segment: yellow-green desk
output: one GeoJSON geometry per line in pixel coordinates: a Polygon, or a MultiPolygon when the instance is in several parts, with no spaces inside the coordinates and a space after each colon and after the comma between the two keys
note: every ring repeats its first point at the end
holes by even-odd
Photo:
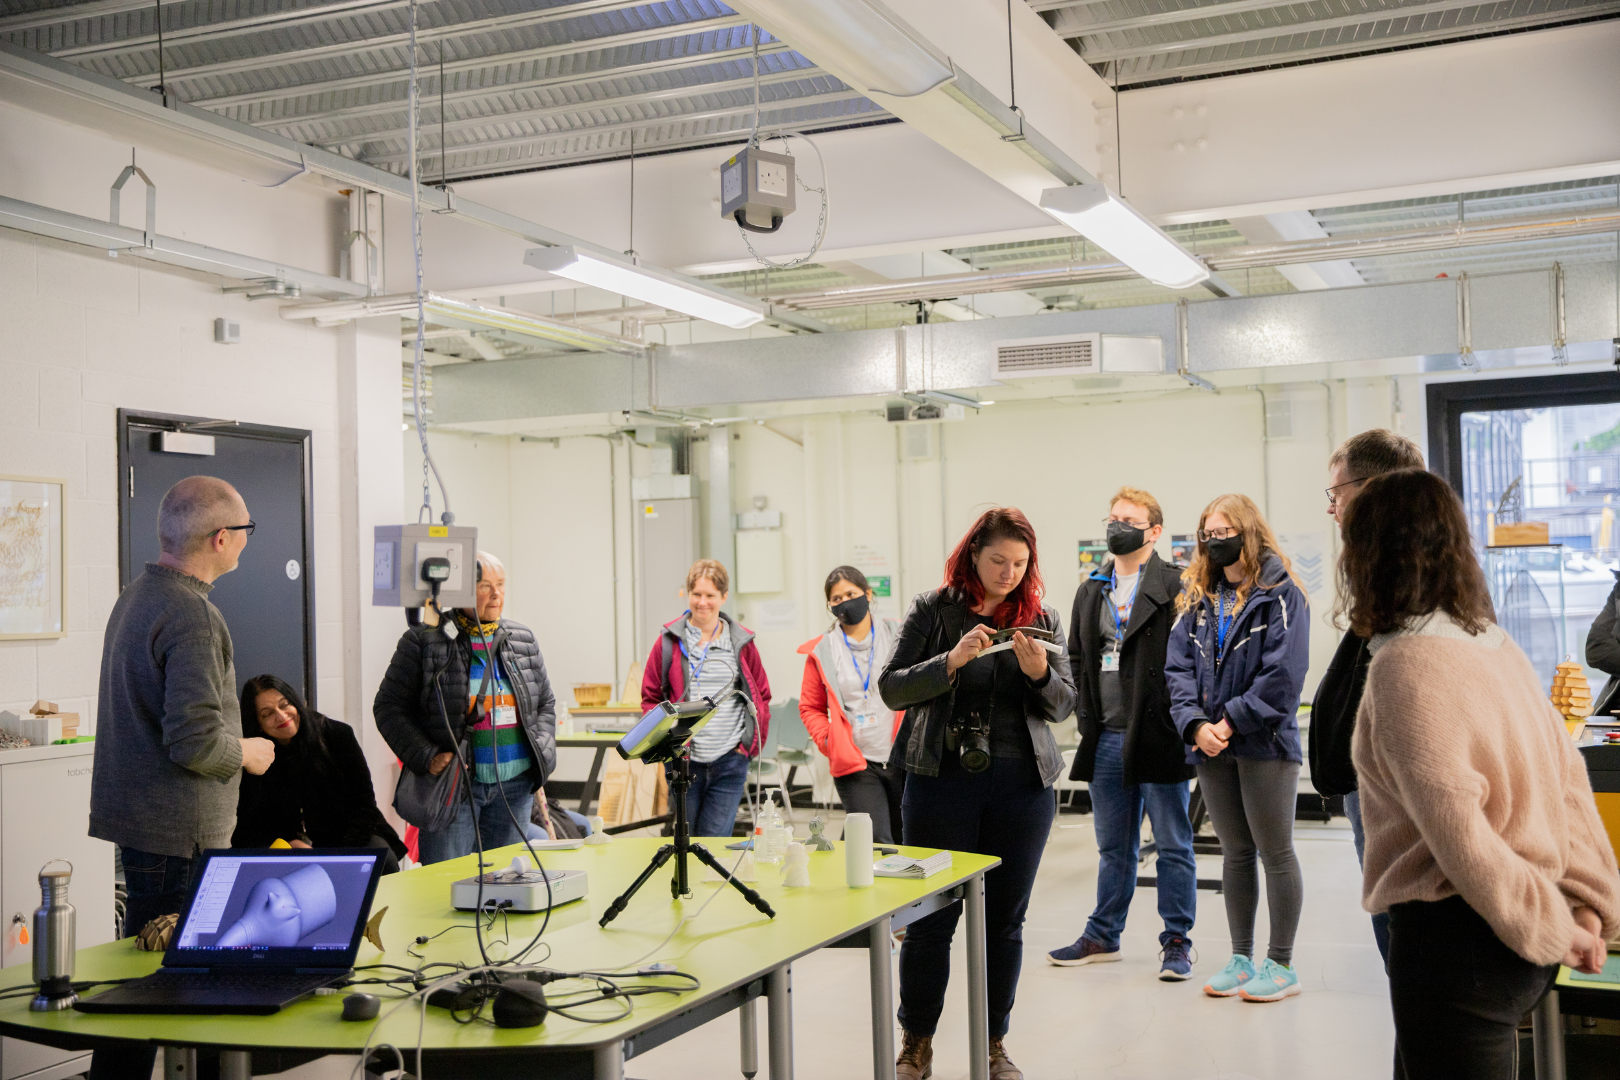
{"type": "MultiPolygon", "coordinates": [[[[672,902],[659,874],[604,931],[596,923],[613,900],[638,876],[661,842],[658,838],[620,838],[610,845],[541,853],[548,869],[584,869],[589,875],[588,897],[555,909],[537,961],[557,970],[613,970],[641,958],[716,891],[712,904],[644,964],[667,959],[702,981],[701,989],[678,995],[639,997],[626,1018],[606,1024],[575,1022],[552,1013],[537,1029],[500,1029],[480,1023],[458,1025],[445,1010],[429,1008],[421,1038],[426,1068],[440,1079],[476,1074],[482,1080],[585,1080],[622,1080],[624,1061],[741,1007],[744,1071],[752,1071],[753,1001],[768,998],[769,1080],[792,1080],[791,963],[826,946],[869,949],[874,1077],[894,1078],[891,931],[962,899],[967,912],[970,1078],[986,1080],[988,1059],[983,876],[999,859],[955,852],[952,868],[927,879],[878,879],[870,889],[849,889],[844,883],[844,850],[810,853],[811,888],[784,888],[775,867],[762,865],[756,887],[778,913],[774,920],[761,915],[732,888],[703,882],[706,870],[693,859],[693,898],[672,902]]],[[[25,996],[0,1003],[0,1033],[72,1051],[136,1043],[164,1047],[169,1080],[179,1080],[190,1050],[220,1049],[222,1080],[248,1080],[253,1050],[359,1054],[373,1024],[341,1020],[341,995],[308,998],[272,1016],[93,1015],[72,1011],[30,1013],[25,996]]],[[[381,925],[384,953],[362,941],[356,967],[383,962],[415,966],[405,949],[414,939],[472,919],[449,906],[452,881],[473,875],[475,855],[382,878],[372,911],[389,908],[381,925]]],[[[126,940],[78,951],[76,980],[149,974],[161,959],[126,940]]],[[[422,1010],[416,1005],[401,1008],[382,1023],[371,1042],[392,1044],[413,1058],[422,1010]]],[[[473,933],[460,930],[419,948],[429,961],[479,962],[473,933]]],[[[542,915],[510,917],[513,954],[533,936],[542,915]]],[[[0,989],[29,982],[28,966],[0,970],[0,989]]],[[[512,846],[485,855],[497,866],[524,850],[512,846]]],[[[722,838],[701,841],[729,864],[722,838]]],[[[381,992],[385,1017],[394,1000],[387,988],[360,987],[381,992]]]]}

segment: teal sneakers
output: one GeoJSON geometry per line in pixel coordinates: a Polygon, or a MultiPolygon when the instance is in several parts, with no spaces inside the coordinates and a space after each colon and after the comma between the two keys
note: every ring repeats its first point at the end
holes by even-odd
{"type": "Polygon", "coordinates": [[[1275,1001],[1299,994],[1301,990],[1297,974],[1293,968],[1279,964],[1267,958],[1252,979],[1241,988],[1240,995],[1244,1001],[1257,1002],[1275,1001]]]}
{"type": "Polygon", "coordinates": [[[1252,961],[1248,956],[1234,955],[1223,969],[1212,978],[1203,988],[1207,995],[1219,997],[1229,997],[1238,995],[1245,985],[1255,978],[1256,972],[1252,961]]]}

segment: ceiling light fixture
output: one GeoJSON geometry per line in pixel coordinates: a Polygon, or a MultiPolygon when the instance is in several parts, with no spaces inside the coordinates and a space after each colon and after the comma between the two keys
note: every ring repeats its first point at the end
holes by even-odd
{"type": "Polygon", "coordinates": [[[743,329],[763,321],[765,314],[763,306],[740,297],[631,262],[570,245],[528,249],[523,260],[529,266],[591,286],[735,329],[743,329]]]}
{"type": "Polygon", "coordinates": [[[903,21],[878,0],[747,0],[740,8],[802,54],[815,58],[818,64],[839,68],[864,89],[898,97],[918,96],[956,77],[950,61],[938,54],[903,21]]]}
{"type": "Polygon", "coordinates": [[[1209,269],[1168,235],[1099,182],[1043,190],[1039,205],[1046,212],[1099,246],[1153,283],[1173,289],[1186,289],[1210,278],[1209,269]]]}

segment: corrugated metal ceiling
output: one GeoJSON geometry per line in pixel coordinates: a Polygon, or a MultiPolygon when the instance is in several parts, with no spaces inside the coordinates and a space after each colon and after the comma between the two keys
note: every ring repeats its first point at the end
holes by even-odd
{"type": "MultiPolygon", "coordinates": [[[[418,15],[421,176],[456,178],[624,156],[632,146],[640,153],[736,141],[753,126],[755,30],[718,0],[420,0],[418,15]]],[[[185,0],[162,3],[162,71],[159,66],[157,3],[102,0],[50,5],[21,0],[0,0],[0,36],[135,85],[153,87],[162,82],[181,100],[399,173],[406,171],[409,76],[409,5],[407,0],[185,0]]],[[[825,128],[870,122],[887,114],[767,34],[760,37],[760,125],[766,129],[825,128]]]]}
{"type": "Polygon", "coordinates": [[[1538,28],[1620,14],[1620,0],[1403,0],[1293,0],[1029,0],[1030,4],[1108,81],[1122,87],[1354,56],[1363,53],[1455,41],[1481,35],[1538,28]]]}

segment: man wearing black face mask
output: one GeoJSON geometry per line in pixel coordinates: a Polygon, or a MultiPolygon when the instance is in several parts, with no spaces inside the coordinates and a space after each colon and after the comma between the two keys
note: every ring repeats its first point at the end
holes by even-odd
{"type": "Polygon", "coordinates": [[[1077,690],[1076,708],[1081,741],[1070,776],[1089,783],[1100,855],[1096,907],[1078,941],[1048,954],[1053,965],[1074,966],[1120,960],[1120,939],[1134,892],[1143,812],[1151,819],[1158,856],[1158,907],[1163,923],[1160,979],[1178,982],[1191,976],[1189,936],[1196,910],[1196,872],[1187,810],[1192,767],[1186,763],[1185,747],[1172,720],[1163,668],[1181,582],[1179,571],[1159,558],[1153,547],[1163,533],[1163,511],[1150,493],[1126,486],[1115,495],[1105,527],[1112,560],[1083,581],[1075,597],[1070,626],[1069,656],[1077,690]]]}

